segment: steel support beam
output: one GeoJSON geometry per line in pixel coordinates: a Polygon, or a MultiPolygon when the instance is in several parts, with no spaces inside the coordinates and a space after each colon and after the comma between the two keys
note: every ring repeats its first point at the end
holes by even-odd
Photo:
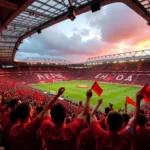
{"type": "Polygon", "coordinates": [[[0,43],[7,44],[15,44],[15,42],[7,41],[0,41],[0,43]]]}
{"type": "Polygon", "coordinates": [[[18,5],[15,4],[5,0],[0,0],[0,6],[4,7],[9,9],[16,10],[19,8],[18,5]]]}
{"type": "Polygon", "coordinates": [[[8,38],[18,39],[20,37],[8,35],[1,35],[0,37],[5,38],[3,39],[8,38]]]}
{"type": "Polygon", "coordinates": [[[0,34],[4,28],[13,21],[13,19],[17,17],[21,12],[25,10],[28,6],[32,4],[35,0],[27,0],[24,4],[15,11],[10,17],[6,19],[5,23],[0,26],[0,34]]]}

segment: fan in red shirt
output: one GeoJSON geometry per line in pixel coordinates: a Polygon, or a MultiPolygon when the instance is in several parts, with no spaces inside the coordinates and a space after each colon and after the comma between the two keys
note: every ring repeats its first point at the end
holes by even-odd
{"type": "Polygon", "coordinates": [[[90,118],[91,126],[92,131],[94,136],[96,140],[96,150],[111,150],[109,149],[116,150],[126,150],[130,149],[130,142],[134,133],[134,130],[137,124],[137,121],[140,109],[140,102],[143,97],[139,91],[136,96],[136,104],[133,117],[130,121],[128,126],[124,129],[119,132],[118,132],[122,126],[123,120],[123,118],[121,114],[117,112],[113,111],[108,114],[107,119],[107,127],[108,131],[103,130],[100,126],[94,114],[95,114],[95,110],[91,112],[90,118]]]}
{"type": "Polygon", "coordinates": [[[12,123],[10,119],[15,120],[13,123],[15,123],[17,120],[17,118],[14,119],[14,114],[16,109],[18,105],[19,104],[20,104],[18,99],[13,99],[9,102],[8,107],[9,111],[6,115],[5,113],[4,116],[6,118],[2,118],[4,119],[2,124],[4,137],[4,143],[6,148],[9,149],[9,132],[12,125],[12,123]]]}
{"type": "Polygon", "coordinates": [[[111,110],[111,108],[110,107],[106,107],[105,110],[105,117],[102,117],[99,122],[99,123],[102,128],[102,129],[107,130],[106,121],[105,121],[108,114],[111,110]]]}
{"type": "Polygon", "coordinates": [[[50,107],[51,111],[51,112],[48,111],[44,120],[43,120],[41,128],[42,134],[43,135],[47,150],[76,150],[76,146],[77,138],[82,129],[87,116],[90,109],[90,98],[92,97],[92,93],[91,90],[88,90],[86,95],[87,97],[84,108],[83,112],[79,115],[75,121],[71,123],[66,125],[65,123],[66,113],[66,107],[61,103],[57,103],[54,105],[50,107]],[[51,113],[51,118],[50,116],[51,113]]]}
{"type": "Polygon", "coordinates": [[[128,114],[124,113],[122,114],[123,118],[122,128],[120,129],[124,129],[128,124],[130,119],[130,116],[128,114]]]}
{"type": "Polygon", "coordinates": [[[134,137],[132,141],[131,148],[131,150],[147,150],[149,149],[150,141],[150,127],[146,127],[147,120],[146,116],[145,116],[142,114],[141,113],[138,119],[138,125],[136,129],[136,131],[134,137]]]}
{"type": "MultiPolygon", "coordinates": [[[[89,127],[81,132],[79,137],[78,140],[77,145],[78,149],[87,150],[95,150],[96,148],[96,142],[90,126],[90,114],[88,114],[87,119],[86,119],[89,125],[89,127]]],[[[102,99],[101,98],[98,102],[98,105],[97,103],[96,107],[97,109],[102,102],[102,99]]]]}
{"type": "Polygon", "coordinates": [[[0,111],[2,114],[3,115],[5,113],[6,109],[6,101],[4,99],[1,103],[0,107],[0,111]]]}
{"type": "Polygon", "coordinates": [[[54,101],[64,92],[60,92],[63,91],[64,89],[65,88],[61,88],[59,91],[59,93],[52,99],[41,113],[36,117],[32,120],[31,119],[33,115],[33,109],[30,103],[23,103],[18,106],[16,110],[20,123],[13,125],[10,131],[10,144],[11,150],[41,150],[42,148],[42,138],[40,129],[41,121],[43,118],[45,111],[47,111],[47,110],[53,101],[54,101]]]}

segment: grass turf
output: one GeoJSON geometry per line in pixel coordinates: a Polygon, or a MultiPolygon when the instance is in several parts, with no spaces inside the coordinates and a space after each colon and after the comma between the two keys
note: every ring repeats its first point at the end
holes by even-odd
{"type": "MultiPolygon", "coordinates": [[[[103,102],[99,109],[104,112],[104,108],[108,106],[110,102],[111,103],[114,104],[114,109],[117,110],[120,108],[124,108],[124,105],[126,97],[127,96],[131,97],[134,101],[135,99],[136,92],[140,89],[140,87],[126,86],[127,85],[112,84],[100,83],[99,81],[99,84],[102,88],[104,90],[101,96],[100,97],[98,96],[93,92],[93,96],[91,100],[91,105],[93,106],[96,104],[98,99],[101,98],[103,99],[103,102]]],[[[84,102],[86,97],[86,91],[92,86],[93,82],[87,81],[69,81],[65,82],[50,83],[44,84],[32,84],[31,86],[34,88],[40,89],[44,91],[56,93],[57,90],[62,86],[66,88],[66,90],[64,94],[64,97],[68,97],[70,100],[75,101],[77,102],[81,100],[84,102]],[[81,88],[75,87],[78,85],[87,85],[90,87],[88,88],[81,88]]],[[[132,106],[128,105],[128,109],[130,112],[133,108],[132,106]]]]}

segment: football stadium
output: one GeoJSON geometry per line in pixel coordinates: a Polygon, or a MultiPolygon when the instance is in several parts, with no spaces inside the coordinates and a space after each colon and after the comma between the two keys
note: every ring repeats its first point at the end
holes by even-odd
{"type": "Polygon", "coordinates": [[[0,138],[0,150],[150,150],[150,0],[0,0],[0,138]]]}

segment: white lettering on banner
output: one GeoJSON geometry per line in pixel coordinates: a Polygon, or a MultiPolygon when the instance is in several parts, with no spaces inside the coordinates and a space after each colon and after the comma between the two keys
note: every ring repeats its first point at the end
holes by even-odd
{"type": "Polygon", "coordinates": [[[97,75],[96,74],[95,78],[99,78],[101,74],[101,73],[97,75]]]}
{"type": "Polygon", "coordinates": [[[57,74],[57,75],[59,78],[63,78],[65,77],[61,74],[57,74]]]}
{"type": "Polygon", "coordinates": [[[44,74],[44,75],[47,79],[51,79],[50,75],[48,74],[44,74]]]}
{"type": "Polygon", "coordinates": [[[42,75],[41,74],[37,74],[37,76],[39,80],[44,79],[45,81],[45,77],[42,75]]]}
{"type": "Polygon", "coordinates": [[[61,79],[66,78],[64,76],[58,73],[58,74],[53,73],[47,74],[49,73],[44,73],[43,75],[41,74],[37,74],[37,76],[39,80],[43,80],[48,79],[48,80],[53,79],[61,79]]]}
{"type": "Polygon", "coordinates": [[[51,73],[51,75],[50,73],[51,77],[55,79],[55,74],[51,73]]]}
{"type": "Polygon", "coordinates": [[[132,81],[132,75],[129,75],[131,76],[127,76],[129,77],[124,80],[126,81],[132,81]]]}
{"type": "Polygon", "coordinates": [[[103,75],[99,78],[101,79],[105,79],[108,75],[108,74],[104,75],[103,75]]]}
{"type": "Polygon", "coordinates": [[[118,75],[116,78],[116,80],[121,81],[119,80],[123,80],[124,76],[122,75],[118,75]]]}

